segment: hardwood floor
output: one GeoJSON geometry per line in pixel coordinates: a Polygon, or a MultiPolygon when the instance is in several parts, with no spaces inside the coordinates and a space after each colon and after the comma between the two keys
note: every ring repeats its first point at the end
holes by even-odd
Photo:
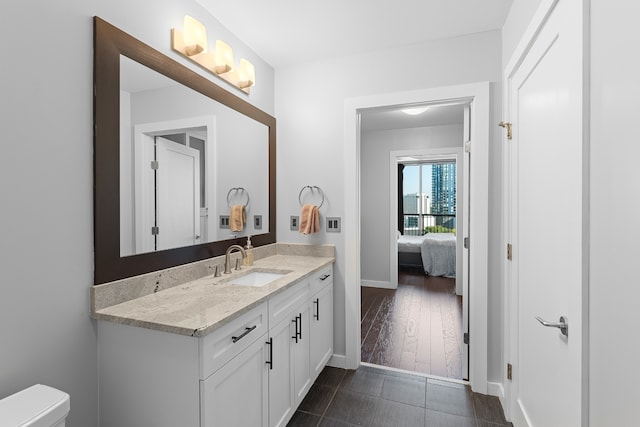
{"type": "Polygon", "coordinates": [[[418,270],[412,271],[400,271],[398,289],[394,290],[362,287],[361,313],[362,361],[368,363],[454,379],[462,379],[462,298],[455,295],[455,279],[427,276],[418,270]]]}

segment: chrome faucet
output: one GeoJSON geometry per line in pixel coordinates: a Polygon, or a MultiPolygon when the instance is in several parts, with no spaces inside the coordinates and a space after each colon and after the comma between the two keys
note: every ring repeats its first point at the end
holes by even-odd
{"type": "Polygon", "coordinates": [[[235,250],[239,250],[241,252],[243,260],[247,256],[245,250],[242,246],[235,244],[229,247],[226,252],[225,259],[225,264],[224,273],[226,274],[230,274],[231,272],[230,257],[231,253],[235,250]]]}

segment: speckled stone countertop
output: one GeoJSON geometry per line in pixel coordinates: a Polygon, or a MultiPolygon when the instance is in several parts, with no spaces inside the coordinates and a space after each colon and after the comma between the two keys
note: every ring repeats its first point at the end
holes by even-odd
{"type": "Polygon", "coordinates": [[[206,335],[301,280],[310,276],[333,263],[335,259],[331,257],[290,255],[282,255],[278,254],[257,260],[253,266],[245,266],[242,270],[222,275],[222,277],[207,276],[157,292],[94,311],[91,316],[97,319],[196,337],[206,335]],[[230,285],[229,281],[255,270],[287,273],[285,275],[261,287],[230,285]]]}

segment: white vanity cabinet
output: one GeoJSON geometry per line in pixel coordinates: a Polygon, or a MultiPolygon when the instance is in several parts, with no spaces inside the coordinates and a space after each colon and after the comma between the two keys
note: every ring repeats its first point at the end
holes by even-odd
{"type": "Polygon", "coordinates": [[[146,426],[161,427],[222,427],[237,426],[268,427],[285,426],[332,354],[333,334],[333,268],[329,266],[274,295],[205,336],[197,337],[126,325],[103,320],[98,321],[99,346],[100,427],[146,426]]]}

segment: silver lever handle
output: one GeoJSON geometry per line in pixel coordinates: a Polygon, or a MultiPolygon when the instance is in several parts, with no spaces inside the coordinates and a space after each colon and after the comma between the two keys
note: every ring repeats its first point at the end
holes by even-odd
{"type": "Polygon", "coordinates": [[[548,322],[537,316],[536,318],[543,326],[548,327],[552,327],[559,328],[562,335],[569,337],[568,336],[568,318],[564,316],[559,317],[559,322],[557,323],[548,322]]]}

